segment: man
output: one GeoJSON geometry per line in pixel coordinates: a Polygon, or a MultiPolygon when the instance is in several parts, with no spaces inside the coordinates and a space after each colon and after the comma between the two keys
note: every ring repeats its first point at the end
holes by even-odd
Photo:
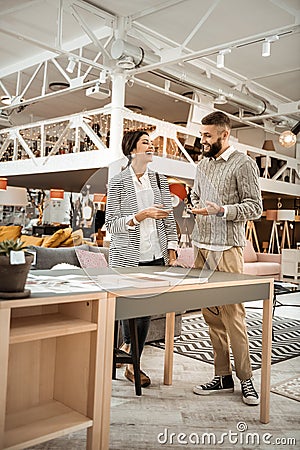
{"type": "MultiPolygon", "coordinates": [[[[243,248],[245,244],[245,221],[259,218],[262,212],[262,203],[260,190],[258,169],[255,162],[248,156],[236,150],[229,144],[230,128],[230,121],[227,115],[221,112],[214,112],[202,118],[201,141],[204,147],[202,160],[198,164],[194,185],[191,195],[193,206],[192,212],[196,215],[196,222],[192,235],[195,252],[195,267],[228,272],[243,273],[243,248]]],[[[194,386],[193,393],[200,395],[233,392],[234,386],[230,361],[230,344],[233,354],[236,373],[241,382],[242,398],[247,405],[259,405],[259,397],[253,385],[247,332],[245,321],[245,309],[243,304],[233,304],[210,308],[204,308],[202,312],[205,320],[208,325],[214,353],[215,376],[212,381],[205,384],[194,386]]]]}

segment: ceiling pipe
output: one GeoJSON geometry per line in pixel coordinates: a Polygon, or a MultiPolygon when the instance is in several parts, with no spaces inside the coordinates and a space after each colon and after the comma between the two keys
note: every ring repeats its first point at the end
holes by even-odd
{"type": "MultiPolygon", "coordinates": [[[[178,72],[170,68],[169,69],[159,70],[156,71],[157,73],[172,79],[174,82],[178,82],[213,95],[215,96],[224,95],[230,104],[234,104],[243,109],[253,112],[258,115],[265,113],[266,111],[271,112],[271,110],[264,100],[258,98],[253,96],[247,95],[237,90],[231,88],[222,83],[221,83],[200,75],[196,78],[186,72],[186,76],[183,82],[181,73],[179,76],[178,72]]],[[[272,112],[276,112],[275,108],[272,112]]]]}
{"type": "MultiPolygon", "coordinates": [[[[253,95],[245,94],[235,89],[230,88],[225,84],[208,78],[202,75],[195,76],[188,73],[185,65],[185,76],[184,80],[180,71],[173,68],[165,66],[162,68],[153,69],[151,72],[163,77],[170,79],[174,82],[206,92],[215,96],[224,95],[228,102],[253,113],[260,115],[266,113],[278,112],[269,105],[262,99],[258,98],[253,95]]],[[[128,47],[129,53],[132,52],[133,58],[140,49],[125,41],[118,39],[113,43],[111,53],[113,58],[115,59],[120,56],[121,49],[117,56],[114,52],[115,48],[128,47]]],[[[143,56],[142,65],[147,64],[153,64],[158,63],[160,59],[158,55],[143,50],[143,56]]]]}

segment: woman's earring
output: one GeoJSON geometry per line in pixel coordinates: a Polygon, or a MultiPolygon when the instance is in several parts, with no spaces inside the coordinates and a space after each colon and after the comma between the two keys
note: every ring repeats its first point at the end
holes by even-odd
{"type": "Polygon", "coordinates": [[[133,159],[137,156],[136,155],[132,153],[131,155],[131,159],[133,159]]]}

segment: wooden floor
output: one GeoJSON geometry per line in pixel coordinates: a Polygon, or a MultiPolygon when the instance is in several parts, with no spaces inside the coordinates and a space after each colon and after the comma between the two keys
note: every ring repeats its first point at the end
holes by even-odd
{"type": "MultiPolygon", "coordinates": [[[[174,377],[173,387],[162,385],[163,367],[163,351],[147,345],[143,358],[143,369],[151,376],[152,382],[151,388],[143,389],[143,395],[139,398],[134,395],[134,386],[123,378],[124,369],[118,369],[118,380],[113,381],[113,389],[111,421],[110,449],[118,450],[141,449],[153,450],[164,448],[170,449],[179,448],[204,448],[215,447],[206,440],[206,444],[194,445],[195,433],[201,440],[204,433],[213,433],[218,441],[223,433],[236,433],[241,443],[235,444],[224,437],[224,445],[218,444],[217,448],[232,449],[242,449],[299,448],[300,438],[299,426],[300,410],[299,402],[271,392],[271,405],[270,424],[264,425],[259,422],[259,407],[252,407],[242,404],[239,381],[235,378],[235,393],[202,397],[192,394],[192,385],[212,379],[214,366],[175,354],[174,377]],[[266,432],[272,434],[270,441],[275,443],[275,439],[292,438],[297,439],[297,445],[282,445],[272,446],[263,443],[263,436],[266,432]],[[178,443],[178,433],[184,433],[188,436],[182,440],[193,440],[187,445],[178,443]],[[245,444],[247,436],[257,433],[255,442],[260,444],[245,444]],[[241,422],[240,427],[247,427],[247,431],[237,431],[237,424],[241,422]],[[176,433],[175,441],[170,444],[170,433],[176,433]],[[168,434],[168,443],[163,444],[166,439],[166,429],[168,434]],[[157,436],[164,432],[159,441],[157,436]]],[[[31,449],[68,450],[85,450],[85,433],[81,432],[36,446],[31,449]]],[[[272,385],[280,382],[300,375],[300,356],[272,366],[272,385]]],[[[254,373],[255,384],[259,390],[260,370],[254,373]]]]}

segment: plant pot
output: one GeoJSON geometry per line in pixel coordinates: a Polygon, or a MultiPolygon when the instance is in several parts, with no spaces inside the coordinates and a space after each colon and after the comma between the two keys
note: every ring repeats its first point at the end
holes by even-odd
{"type": "Polygon", "coordinates": [[[6,293],[11,293],[24,292],[25,285],[28,273],[34,257],[32,254],[25,254],[25,263],[23,264],[11,265],[9,256],[0,255],[0,292],[6,293]]]}

